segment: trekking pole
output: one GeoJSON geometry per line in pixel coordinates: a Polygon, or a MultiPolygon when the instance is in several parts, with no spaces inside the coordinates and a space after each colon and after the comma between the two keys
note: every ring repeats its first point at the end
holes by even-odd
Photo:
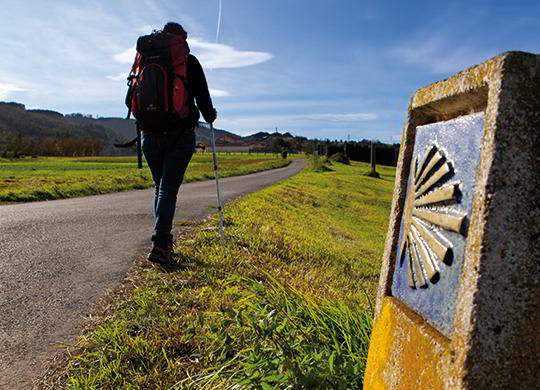
{"type": "MultiPolygon", "coordinates": [[[[216,181],[217,193],[218,209],[220,213],[220,236],[222,243],[224,238],[224,213],[221,198],[219,182],[219,172],[217,164],[216,151],[214,130],[213,123],[210,123],[210,127],[212,134],[212,153],[213,167],[216,181]]],[[[216,32],[216,44],[218,41],[221,19],[222,4],[222,0],[219,0],[219,5],[218,18],[216,32]]]]}
{"type": "Polygon", "coordinates": [[[218,210],[220,214],[220,237],[222,241],[224,238],[224,213],[221,198],[219,182],[219,172],[217,164],[216,151],[214,131],[213,125],[214,124],[210,123],[210,127],[212,134],[212,156],[213,168],[216,182],[217,194],[218,210]]]}

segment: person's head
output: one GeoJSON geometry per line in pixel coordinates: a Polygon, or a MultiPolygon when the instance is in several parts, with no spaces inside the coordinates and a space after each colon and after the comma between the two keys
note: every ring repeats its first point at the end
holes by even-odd
{"type": "Polygon", "coordinates": [[[185,40],[187,37],[187,33],[180,24],[173,22],[169,22],[164,26],[163,31],[168,33],[180,35],[184,37],[185,40]]]}

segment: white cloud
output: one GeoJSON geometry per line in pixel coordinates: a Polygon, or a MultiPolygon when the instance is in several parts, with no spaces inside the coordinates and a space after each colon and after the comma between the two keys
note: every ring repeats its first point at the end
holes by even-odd
{"type": "Polygon", "coordinates": [[[229,45],[208,42],[197,38],[188,38],[188,42],[194,53],[205,68],[215,69],[222,68],[236,68],[249,66],[265,62],[273,58],[270,53],[253,51],[241,51],[229,45]]]}
{"type": "Polygon", "coordinates": [[[255,115],[249,117],[237,118],[240,120],[246,119],[247,120],[257,119],[275,121],[299,121],[312,120],[332,122],[356,122],[376,119],[378,116],[374,113],[353,113],[345,114],[324,113],[320,114],[292,114],[260,116],[255,115]]]}
{"type": "Polygon", "coordinates": [[[127,72],[123,72],[115,75],[109,75],[105,76],[106,79],[114,81],[127,80],[128,74],[127,72]]]}
{"type": "Polygon", "coordinates": [[[222,97],[231,96],[230,93],[224,90],[216,89],[210,89],[210,93],[212,97],[222,97]]]}
{"type": "Polygon", "coordinates": [[[20,92],[27,91],[27,89],[24,89],[16,86],[12,84],[4,83],[0,83],[0,98],[4,99],[8,97],[12,92],[20,92]]]}
{"type": "Polygon", "coordinates": [[[145,26],[141,26],[134,29],[137,33],[144,34],[150,34],[153,30],[157,30],[161,28],[161,27],[149,25],[143,25],[145,26]]]}
{"type": "Polygon", "coordinates": [[[331,122],[356,122],[377,119],[378,115],[374,113],[356,113],[342,114],[325,113],[321,114],[294,114],[272,115],[258,115],[244,116],[228,119],[232,121],[243,122],[247,122],[255,120],[259,121],[276,123],[277,122],[285,122],[298,121],[313,120],[331,122]]]}
{"type": "MultiPolygon", "coordinates": [[[[271,54],[265,52],[249,51],[242,51],[228,45],[208,42],[197,38],[188,38],[188,44],[203,66],[205,68],[213,69],[226,68],[237,68],[250,66],[265,62],[273,58],[271,54]]],[[[113,55],[114,61],[124,64],[132,64],[135,57],[136,51],[135,46],[113,55]]]]}
{"type": "Polygon", "coordinates": [[[136,50],[135,46],[125,50],[119,53],[113,55],[113,60],[119,63],[124,64],[133,64],[134,59],[136,54],[136,50]]]}
{"type": "Polygon", "coordinates": [[[234,117],[232,116],[219,117],[219,126],[229,129],[238,131],[240,135],[249,133],[255,129],[273,129],[277,127],[281,129],[299,128],[303,128],[307,126],[311,127],[315,121],[319,127],[331,127],[371,120],[378,118],[378,115],[374,113],[361,113],[339,114],[324,113],[322,114],[295,114],[273,115],[246,115],[234,117]]]}
{"type": "Polygon", "coordinates": [[[310,101],[304,100],[286,100],[282,99],[277,101],[252,101],[254,100],[246,101],[229,101],[220,104],[220,107],[229,110],[240,110],[244,112],[248,110],[289,109],[294,108],[327,106],[334,104],[342,104],[342,101],[332,100],[314,100],[310,101]]]}

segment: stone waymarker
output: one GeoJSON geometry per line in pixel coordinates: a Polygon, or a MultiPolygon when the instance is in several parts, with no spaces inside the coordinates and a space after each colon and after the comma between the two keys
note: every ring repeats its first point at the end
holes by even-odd
{"type": "Polygon", "coordinates": [[[445,80],[418,90],[411,100],[398,163],[395,189],[377,299],[374,323],[364,383],[364,389],[540,389],[540,228],[540,56],[521,52],[507,52],[445,80]]]}

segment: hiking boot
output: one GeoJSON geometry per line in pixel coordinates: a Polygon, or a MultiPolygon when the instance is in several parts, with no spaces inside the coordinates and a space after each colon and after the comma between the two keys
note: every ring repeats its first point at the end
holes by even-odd
{"type": "Polygon", "coordinates": [[[164,249],[160,247],[156,246],[153,246],[153,247],[147,258],[148,261],[162,265],[166,265],[172,262],[173,258],[173,255],[171,250],[164,249]]]}
{"type": "Polygon", "coordinates": [[[173,235],[169,235],[167,241],[167,247],[166,249],[171,252],[173,252],[174,242],[173,235]]]}

